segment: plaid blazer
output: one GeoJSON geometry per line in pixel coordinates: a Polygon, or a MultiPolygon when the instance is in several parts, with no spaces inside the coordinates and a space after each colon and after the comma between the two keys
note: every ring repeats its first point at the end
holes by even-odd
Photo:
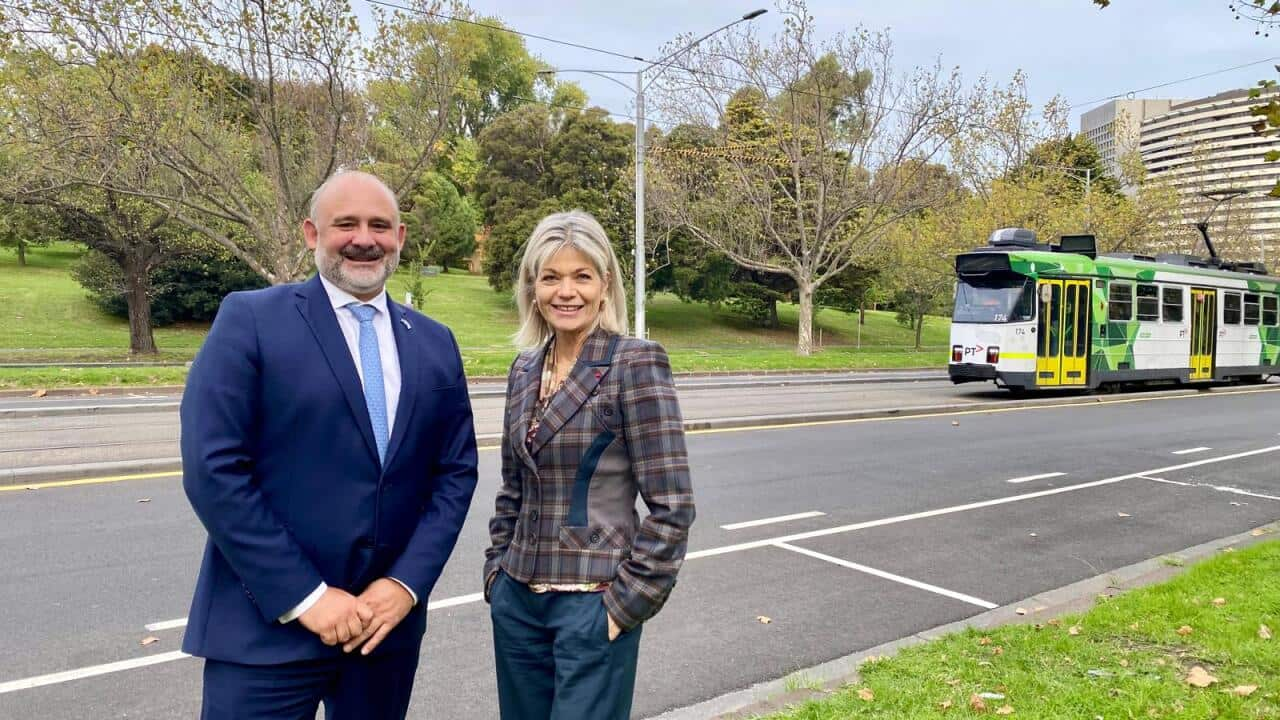
{"type": "Polygon", "coordinates": [[[688,533],[695,511],[681,417],[667,355],[658,343],[596,330],[585,342],[576,364],[549,405],[529,449],[525,441],[539,392],[546,345],[518,355],[509,373],[502,445],[502,480],[490,525],[492,545],[486,552],[485,595],[499,568],[521,583],[610,583],[603,598],[610,615],[625,629],[632,629],[658,612],[671,592],[686,552],[688,533]],[[641,521],[636,511],[637,492],[644,500],[650,513],[641,521]]]}

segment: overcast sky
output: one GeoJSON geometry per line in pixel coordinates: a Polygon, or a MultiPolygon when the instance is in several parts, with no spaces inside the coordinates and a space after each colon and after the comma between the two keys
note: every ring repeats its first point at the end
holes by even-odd
{"type": "MultiPolygon", "coordinates": [[[[1225,0],[1115,0],[1105,11],[1083,0],[810,0],[810,10],[824,34],[864,25],[871,29],[889,29],[896,49],[897,65],[903,70],[941,58],[944,67],[958,66],[967,79],[985,74],[1002,84],[1019,68],[1027,73],[1031,98],[1039,104],[1057,94],[1076,106],[1071,113],[1072,130],[1078,129],[1079,114],[1097,105],[1092,100],[1270,58],[1269,62],[1137,94],[1141,97],[1194,98],[1252,85],[1259,79],[1277,76],[1273,66],[1280,61],[1280,37],[1259,38],[1245,21],[1234,21],[1225,0]]],[[[753,9],[764,6],[772,12],[753,21],[762,34],[775,34],[782,20],[769,0],[470,0],[479,14],[497,16],[514,29],[644,57],[654,57],[661,46],[680,32],[708,32],[753,9]]],[[[611,56],[527,38],[528,49],[556,67],[635,70],[635,64],[611,56]]],[[[591,103],[621,114],[633,113],[632,94],[606,81],[580,75],[575,78],[589,94],[591,103]]]]}

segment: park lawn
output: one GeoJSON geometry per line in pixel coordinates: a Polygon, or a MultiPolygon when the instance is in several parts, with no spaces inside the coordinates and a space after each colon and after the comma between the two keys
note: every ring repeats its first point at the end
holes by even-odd
{"type": "Polygon", "coordinates": [[[1017,624],[984,631],[970,630],[906,649],[893,656],[863,663],[859,680],[820,700],[809,701],[767,720],[812,720],[1004,717],[1029,719],[1094,718],[1280,718],[1280,639],[1271,639],[1271,631],[1280,631],[1280,541],[1269,541],[1243,550],[1219,553],[1168,582],[1099,600],[1090,611],[1035,625],[1017,624]],[[1197,666],[1217,681],[1204,688],[1186,682],[1197,666]]]}
{"type": "MultiPolygon", "coordinates": [[[[732,314],[702,304],[686,303],[664,292],[650,298],[647,308],[649,335],[669,349],[676,372],[927,367],[945,366],[950,321],[945,318],[928,317],[922,340],[924,352],[913,352],[914,332],[898,323],[893,313],[869,311],[860,332],[855,314],[820,309],[815,318],[814,355],[796,356],[796,307],[787,304],[779,307],[780,328],[754,328],[732,314]]],[[[18,268],[13,251],[0,251],[0,306],[7,317],[0,325],[0,363],[126,361],[128,357],[128,323],[100,312],[70,275],[70,268],[83,249],[69,242],[28,250],[28,267],[18,268]]],[[[516,328],[516,311],[509,295],[492,292],[484,277],[456,270],[424,278],[424,312],[452,328],[459,342],[468,373],[474,376],[505,375],[515,352],[510,339],[516,328]]],[[[0,388],[90,385],[109,384],[129,385],[182,382],[182,368],[123,368],[106,377],[101,369],[57,368],[52,371],[0,368],[0,388]]],[[[146,361],[189,361],[203,342],[207,324],[187,324],[155,329],[160,354],[146,361]]],[[[395,299],[404,300],[406,274],[402,268],[388,287],[395,299]]]]}

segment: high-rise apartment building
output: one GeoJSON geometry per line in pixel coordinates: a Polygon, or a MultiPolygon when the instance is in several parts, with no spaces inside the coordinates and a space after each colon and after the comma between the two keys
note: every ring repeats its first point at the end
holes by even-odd
{"type": "Polygon", "coordinates": [[[1126,153],[1137,149],[1141,125],[1144,120],[1168,112],[1173,104],[1182,101],[1167,99],[1135,99],[1131,100],[1114,100],[1080,115],[1080,132],[1098,148],[1106,171],[1114,178],[1122,179],[1118,160],[1126,153]]]}

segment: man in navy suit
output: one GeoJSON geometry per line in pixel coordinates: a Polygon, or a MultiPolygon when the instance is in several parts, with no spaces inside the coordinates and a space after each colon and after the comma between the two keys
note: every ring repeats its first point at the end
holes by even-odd
{"type": "Polygon", "coordinates": [[[322,701],[328,720],[402,718],[406,714],[427,618],[426,602],[456,542],[476,484],[477,458],[471,410],[458,347],[449,329],[388,299],[384,286],[398,262],[405,235],[394,194],[373,175],[349,171],[330,178],[315,192],[303,232],[320,274],[307,282],[228,295],[191,369],[181,407],[184,489],[209,534],[182,649],[204,659],[203,719],[313,718],[322,701]]]}

